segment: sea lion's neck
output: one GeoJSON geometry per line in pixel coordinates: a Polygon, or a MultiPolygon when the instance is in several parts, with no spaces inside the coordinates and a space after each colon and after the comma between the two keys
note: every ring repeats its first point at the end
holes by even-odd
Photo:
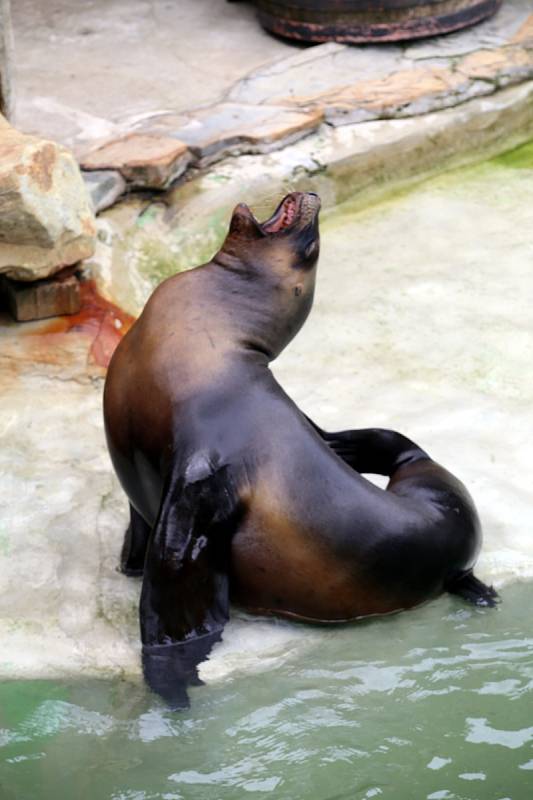
{"type": "Polygon", "coordinates": [[[247,353],[256,353],[267,363],[275,359],[297,332],[307,316],[312,300],[311,296],[308,307],[300,303],[296,308],[291,302],[291,298],[287,296],[281,281],[266,270],[256,269],[244,264],[233,255],[220,250],[209,265],[210,277],[219,308],[224,310],[229,326],[238,348],[247,353]]]}

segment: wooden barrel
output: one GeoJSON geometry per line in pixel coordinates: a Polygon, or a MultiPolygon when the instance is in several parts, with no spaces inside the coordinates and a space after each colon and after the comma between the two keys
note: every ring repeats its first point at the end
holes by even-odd
{"type": "Polygon", "coordinates": [[[302,41],[317,42],[333,41],[351,43],[389,42],[436,35],[451,32],[477,23],[495,13],[501,5],[502,0],[256,0],[261,23],[269,31],[281,36],[302,41]]]}

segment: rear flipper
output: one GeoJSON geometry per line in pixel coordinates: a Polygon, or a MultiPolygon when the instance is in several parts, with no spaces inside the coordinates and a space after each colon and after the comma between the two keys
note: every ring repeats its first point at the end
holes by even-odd
{"type": "Polygon", "coordinates": [[[418,460],[430,458],[426,452],[408,438],[395,431],[379,428],[348,430],[337,432],[325,432],[309,420],[314,428],[329,446],[342,460],[359,473],[370,473],[391,476],[400,467],[418,460]]]}
{"type": "Polygon", "coordinates": [[[165,484],[158,518],[148,544],[140,608],[143,669],[147,683],[174,709],[188,706],[187,686],[199,684],[197,667],[208,655],[213,645],[221,639],[224,626],[229,616],[228,566],[231,537],[235,529],[239,505],[237,486],[230,467],[219,467],[207,456],[198,456],[189,465],[184,474],[171,474],[165,484]]]}
{"type": "Polygon", "coordinates": [[[323,431],[309,420],[315,429],[340,458],[359,473],[374,473],[391,477],[387,490],[420,503],[430,503],[444,513],[444,523],[440,530],[440,551],[436,546],[436,537],[429,547],[425,547],[422,538],[418,547],[417,572],[437,575],[444,565],[460,574],[445,584],[445,590],[479,606],[494,607],[500,600],[494,588],[484,584],[473,575],[472,570],[481,542],[481,531],[478,517],[473,501],[463,484],[446,470],[431,460],[427,453],[405,436],[394,431],[376,428],[344,431],[331,433],[323,431]]]}
{"type": "Polygon", "coordinates": [[[492,586],[488,586],[474,576],[471,571],[455,579],[445,586],[446,591],[456,595],[473,604],[482,607],[495,607],[501,600],[497,592],[492,586]]]}

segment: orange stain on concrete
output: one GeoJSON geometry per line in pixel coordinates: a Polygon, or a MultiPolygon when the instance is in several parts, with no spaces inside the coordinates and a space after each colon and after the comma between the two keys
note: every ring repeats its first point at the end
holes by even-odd
{"type": "MultiPolygon", "coordinates": [[[[108,366],[114,351],[122,338],[136,319],[100,295],[93,280],[81,281],[80,289],[82,305],[80,311],[74,315],[56,317],[42,323],[37,327],[27,330],[27,335],[42,337],[44,345],[47,337],[53,337],[57,341],[57,334],[67,334],[73,332],[87,336],[90,341],[88,362],[104,368],[108,366]]],[[[25,332],[22,326],[20,332],[25,332]]]]}

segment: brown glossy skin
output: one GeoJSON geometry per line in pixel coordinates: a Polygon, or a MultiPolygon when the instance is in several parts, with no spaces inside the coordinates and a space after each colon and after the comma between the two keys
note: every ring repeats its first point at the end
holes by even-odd
{"type": "MultiPolygon", "coordinates": [[[[163,489],[170,473],[194,488],[200,484],[188,480],[209,461],[207,490],[190,503],[203,507],[222,465],[231,476],[231,507],[217,536],[230,546],[226,567],[232,599],[248,609],[319,621],[338,621],[407,608],[434,596],[471,571],[480,547],[480,528],[473,504],[463,485],[402,435],[376,430],[326,434],[311,423],[278,385],[268,366],[301,327],[312,305],[318,250],[318,197],[295,194],[285,200],[295,213],[293,223],[276,230],[258,224],[245,206],[237,206],[225,244],[210,263],[169,279],[156,289],[137,322],[118,347],[109,369],[104,398],[106,432],[113,464],[132,505],[146,524],[146,534],[162,523],[160,509],[170,489],[163,489]],[[392,476],[387,492],[377,488],[359,473],[371,470],[392,476]]],[[[145,589],[156,612],[140,610],[143,641],[147,648],[186,641],[218,626],[202,623],[202,579],[196,580],[192,555],[188,595],[162,594],[160,566],[145,572],[145,589]],[[195,605],[194,624],[177,623],[188,604],[195,605]],[[159,614],[171,616],[162,628],[159,614]]],[[[172,535],[185,523],[166,524],[172,535]]],[[[213,606],[214,588],[203,605],[213,606]]],[[[179,569],[169,583],[180,585],[179,569]]],[[[179,492],[170,505],[181,507],[179,492]]],[[[208,540],[210,523],[203,523],[208,540]]]]}

